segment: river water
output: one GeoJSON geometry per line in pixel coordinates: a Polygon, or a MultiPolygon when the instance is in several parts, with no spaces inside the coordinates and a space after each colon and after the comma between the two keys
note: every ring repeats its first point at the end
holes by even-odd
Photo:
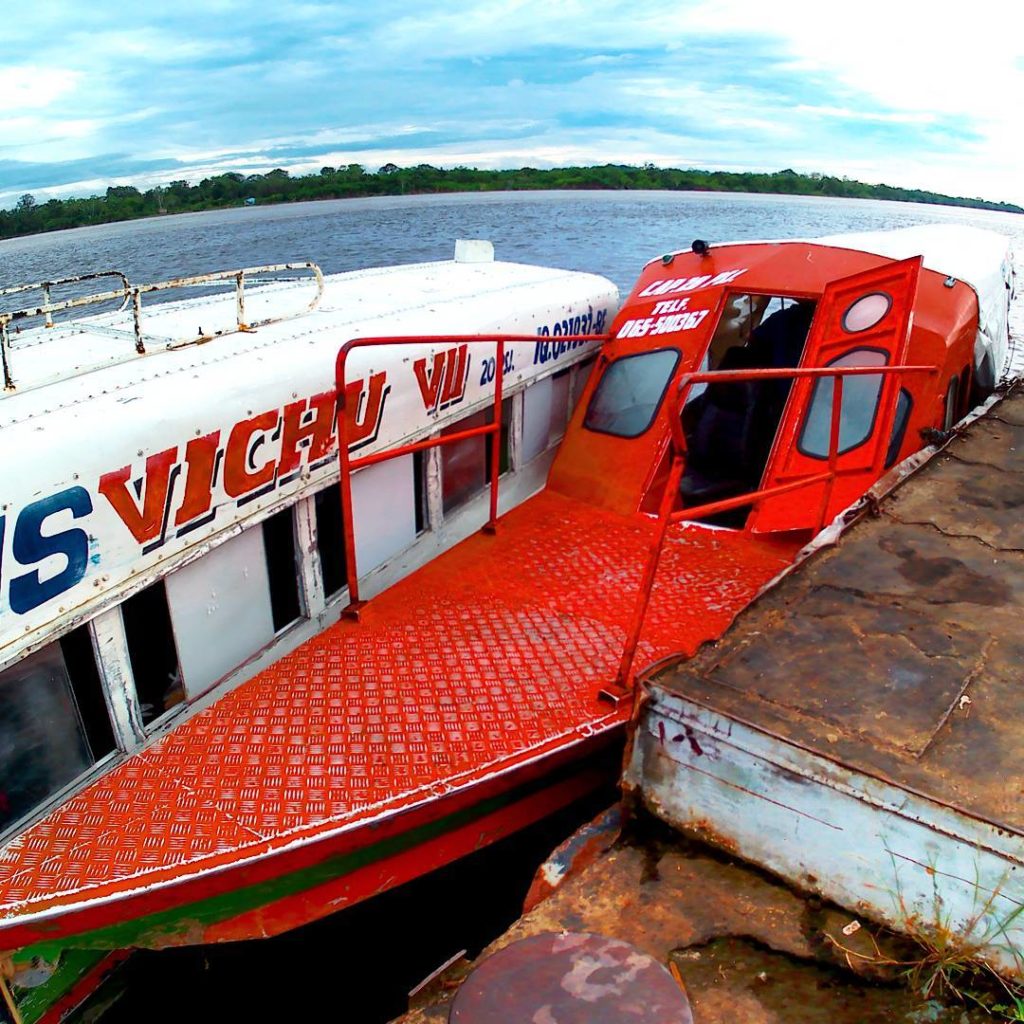
{"type": "Polygon", "coordinates": [[[328,273],[375,266],[451,258],[455,238],[484,238],[493,241],[498,259],[595,272],[609,277],[626,292],[645,262],[668,251],[687,247],[695,237],[711,241],[804,237],[848,231],[881,230],[934,222],[967,223],[1008,234],[1024,252],[1024,215],[879,201],[717,193],[653,192],[528,192],[380,197],[210,211],[70,230],[0,242],[0,287],[117,268],[137,283],[252,265],[314,260],[328,273]]]}
{"type": "MultiPolygon", "coordinates": [[[[261,264],[314,260],[328,273],[382,265],[451,258],[455,238],[490,238],[498,258],[605,274],[627,293],[645,262],[700,238],[710,241],[802,237],[940,222],[967,223],[1010,235],[1018,253],[1024,252],[1024,215],[875,201],[709,193],[611,192],[543,192],[371,198],[213,211],[78,229],[0,242],[0,287],[118,268],[135,283],[261,264]]],[[[430,970],[464,947],[472,955],[513,921],[535,865],[557,842],[597,809],[592,803],[427,879],[282,938],[256,944],[135,956],[122,977],[128,988],[109,1019],[119,1024],[140,1020],[201,1022],[320,1018],[368,1024],[382,1024],[404,1008],[405,993],[430,970]]],[[[1016,324],[1024,324],[1021,302],[1014,311],[1016,324]]]]}

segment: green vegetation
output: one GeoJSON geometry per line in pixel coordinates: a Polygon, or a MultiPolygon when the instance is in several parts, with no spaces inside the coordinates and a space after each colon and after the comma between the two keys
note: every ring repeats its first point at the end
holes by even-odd
{"type": "Polygon", "coordinates": [[[728,172],[614,165],[548,169],[481,170],[463,167],[446,169],[424,164],[405,169],[390,163],[369,174],[359,163],[337,168],[326,166],[317,173],[294,177],[281,168],[257,176],[228,173],[204,179],[195,186],[182,179],[144,192],[130,186],[108,187],[105,195],[37,203],[31,194],[22,195],[13,210],[0,211],[0,238],[157,215],[237,206],[252,201],[259,204],[384,195],[487,191],[554,190],[661,190],[718,191],[880,199],[946,205],[1024,213],[1022,206],[938,194],[817,174],[804,175],[788,169],[772,173],[728,172]]]}

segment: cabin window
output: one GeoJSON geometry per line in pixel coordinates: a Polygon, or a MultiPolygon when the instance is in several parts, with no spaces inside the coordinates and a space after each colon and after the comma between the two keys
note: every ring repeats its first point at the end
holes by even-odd
{"type": "MultiPolygon", "coordinates": [[[[492,436],[485,435],[466,439],[441,447],[443,511],[446,515],[480,493],[490,481],[492,436]]],[[[488,407],[442,429],[442,437],[493,423],[493,407],[488,407]]],[[[502,416],[499,475],[509,471],[509,427],[511,415],[511,399],[505,399],[502,404],[502,416]]]]}
{"type": "Polygon", "coordinates": [[[347,566],[344,542],[341,509],[340,486],[336,483],[316,493],[314,503],[318,547],[325,595],[329,598],[340,592],[347,584],[347,566]]]}
{"type": "Polygon", "coordinates": [[[86,627],[82,627],[0,672],[0,834],[66,786],[116,748],[86,627]]]}
{"type": "Polygon", "coordinates": [[[532,385],[524,391],[522,460],[528,462],[557,442],[565,433],[569,410],[569,388],[571,369],[566,369],[532,385]]]}
{"type": "Polygon", "coordinates": [[[651,426],[680,358],[679,350],[672,348],[624,356],[611,363],[605,370],[590,401],[584,420],[584,426],[593,431],[628,438],[639,437],[651,426]]]}
{"type": "Polygon", "coordinates": [[[166,577],[165,587],[184,689],[189,699],[195,699],[270,643],[276,634],[268,558],[263,529],[250,528],[220,544],[208,553],[166,577]]]}
{"type": "Polygon", "coordinates": [[[414,473],[415,531],[417,537],[425,532],[428,527],[427,491],[425,481],[425,452],[421,450],[412,453],[414,473]]]}
{"type": "Polygon", "coordinates": [[[572,388],[570,416],[576,408],[589,380],[593,368],[597,361],[596,355],[593,355],[576,365],[575,372],[575,382],[572,388]]]}
{"type": "MultiPolygon", "coordinates": [[[[844,377],[840,421],[838,454],[845,454],[862,444],[872,435],[883,379],[881,374],[844,377]]],[[[831,429],[833,382],[831,378],[821,378],[815,382],[809,407],[798,447],[803,454],[815,458],[828,458],[831,429]]],[[[864,348],[851,351],[831,361],[828,366],[883,366],[888,362],[887,354],[881,350],[864,348]]]]}
{"type": "Polygon", "coordinates": [[[898,397],[892,431],[884,465],[886,469],[892,467],[896,461],[904,439],[913,403],[910,392],[905,389],[901,389],[898,397]]]}
{"type": "Polygon", "coordinates": [[[302,613],[300,601],[293,512],[292,508],[285,508],[263,522],[262,527],[271,603],[272,619],[275,632],[279,632],[298,619],[302,613]]]}
{"type": "Polygon", "coordinates": [[[185,697],[164,579],[129,597],[122,603],[121,608],[133,676],[143,724],[147,725],[155,721],[172,708],[184,701],[185,697]]]}

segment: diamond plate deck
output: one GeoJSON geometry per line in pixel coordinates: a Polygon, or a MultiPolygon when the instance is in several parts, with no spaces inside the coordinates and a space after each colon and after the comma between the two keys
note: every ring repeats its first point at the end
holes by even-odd
{"type": "MultiPolygon", "coordinates": [[[[653,525],[645,519],[622,517],[546,491],[502,518],[497,537],[472,537],[366,605],[359,623],[340,622],[181,725],[153,746],[123,763],[0,851],[0,935],[39,921],[38,939],[46,936],[45,917],[160,889],[186,878],[257,862],[280,849],[317,842],[472,788],[621,724],[628,709],[611,709],[596,696],[614,677],[653,525]]],[[[640,666],[677,652],[693,653],[703,641],[718,636],[764,584],[792,559],[797,543],[691,526],[675,528],[666,547],[638,657],[640,666]]],[[[175,904],[165,893],[159,908],[175,904]]]]}

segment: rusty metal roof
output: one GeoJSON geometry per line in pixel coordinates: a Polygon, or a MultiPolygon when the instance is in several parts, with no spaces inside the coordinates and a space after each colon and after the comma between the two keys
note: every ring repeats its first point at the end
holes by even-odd
{"type": "Polygon", "coordinates": [[[1024,833],[1024,705],[1019,672],[1024,656],[1024,396],[1016,394],[1000,402],[881,504],[876,515],[854,524],[832,548],[823,549],[742,615],[724,638],[687,663],[662,673],[654,684],[869,775],[875,775],[1006,828],[1024,833]]]}

